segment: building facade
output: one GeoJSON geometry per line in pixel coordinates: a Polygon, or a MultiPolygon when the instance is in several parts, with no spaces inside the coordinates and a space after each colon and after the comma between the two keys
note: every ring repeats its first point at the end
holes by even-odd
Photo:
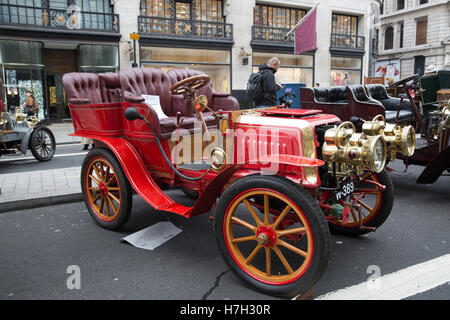
{"type": "Polygon", "coordinates": [[[190,68],[202,70],[211,76],[214,86],[218,91],[230,92],[245,104],[245,95],[248,78],[263,63],[273,56],[280,57],[281,67],[276,76],[278,81],[284,83],[303,83],[309,87],[319,82],[322,86],[362,83],[364,77],[370,74],[375,50],[373,24],[379,0],[341,1],[321,0],[317,10],[317,29],[318,49],[298,56],[294,55],[294,36],[285,38],[286,33],[316,5],[316,0],[299,1],[295,0],[147,0],[0,0],[0,61],[7,107],[10,111],[23,103],[25,91],[31,88],[41,108],[39,116],[57,119],[70,117],[60,79],[64,73],[76,71],[85,72],[105,72],[132,67],[135,57],[137,66],[160,68],[166,70],[174,68],[190,68]],[[132,33],[139,33],[138,41],[132,40],[132,33]]]}
{"type": "Polygon", "coordinates": [[[26,99],[25,91],[31,90],[40,108],[38,114],[39,118],[62,119],[70,117],[62,84],[62,77],[64,73],[77,71],[86,72],[95,72],[116,71],[119,67],[119,42],[121,38],[119,18],[110,0],[0,0],[0,65],[4,87],[4,98],[7,111],[14,111],[17,106],[21,106],[26,99]]]}
{"type": "Polygon", "coordinates": [[[427,69],[436,69],[450,68],[450,1],[446,0],[386,0],[382,2],[382,13],[377,27],[379,38],[378,44],[379,48],[379,54],[375,72],[375,76],[386,76],[388,82],[401,79],[416,74],[423,75],[427,69]]]}

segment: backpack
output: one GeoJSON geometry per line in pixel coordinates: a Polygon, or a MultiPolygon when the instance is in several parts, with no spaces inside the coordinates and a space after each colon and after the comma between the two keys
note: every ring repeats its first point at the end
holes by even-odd
{"type": "Polygon", "coordinates": [[[247,85],[247,95],[249,99],[254,101],[258,101],[262,100],[264,96],[264,92],[262,88],[262,84],[263,80],[262,74],[259,72],[255,73],[252,73],[249,78],[247,85]]]}

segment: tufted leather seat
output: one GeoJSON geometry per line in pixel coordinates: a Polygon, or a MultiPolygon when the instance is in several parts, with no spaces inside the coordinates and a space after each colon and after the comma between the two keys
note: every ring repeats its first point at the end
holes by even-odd
{"type": "Polygon", "coordinates": [[[103,74],[98,74],[100,83],[100,88],[102,95],[103,101],[107,103],[122,102],[123,98],[119,77],[117,73],[101,73],[103,74]]]}
{"type": "MultiPolygon", "coordinates": [[[[401,98],[396,98],[389,96],[386,89],[383,85],[377,84],[373,84],[371,85],[366,85],[365,88],[368,96],[369,96],[373,99],[378,101],[382,103],[386,110],[386,120],[389,122],[394,122],[397,115],[398,105],[400,104],[401,98]]],[[[402,122],[409,121],[413,121],[413,111],[411,103],[408,99],[404,99],[401,106],[398,120],[402,122]]]]}
{"type": "Polygon", "coordinates": [[[64,75],[62,80],[65,92],[69,103],[72,104],[99,104],[103,102],[102,94],[101,94],[99,77],[97,74],[89,73],[69,73],[64,75]]]}
{"type": "MultiPolygon", "coordinates": [[[[167,74],[160,69],[148,68],[134,68],[124,70],[119,72],[119,77],[124,99],[131,102],[138,103],[145,102],[141,95],[158,95],[160,98],[160,102],[162,109],[169,118],[159,121],[159,132],[162,139],[169,139],[176,128],[176,116],[179,111],[183,119],[181,125],[181,129],[187,130],[193,135],[195,127],[201,127],[194,113],[194,108],[191,101],[187,101],[180,95],[172,95],[169,90],[172,84],[167,74]]],[[[217,123],[214,117],[205,113],[204,118],[208,128],[217,128],[217,123]]]]}
{"type": "Polygon", "coordinates": [[[345,86],[334,86],[329,88],[328,87],[327,101],[331,103],[341,103],[345,104],[348,103],[348,99],[345,86]]]}
{"type": "Polygon", "coordinates": [[[316,101],[319,102],[327,102],[328,100],[328,89],[326,88],[313,88],[315,96],[316,101]]]}
{"type": "MultiPolygon", "coordinates": [[[[208,100],[209,106],[212,110],[217,111],[221,110],[226,111],[235,110],[239,110],[240,106],[238,100],[234,97],[227,93],[221,92],[216,91],[212,86],[211,81],[207,85],[197,91],[197,95],[205,95],[208,100]]],[[[172,84],[193,76],[201,75],[205,75],[205,73],[201,71],[192,69],[172,69],[167,72],[172,84]]]]}

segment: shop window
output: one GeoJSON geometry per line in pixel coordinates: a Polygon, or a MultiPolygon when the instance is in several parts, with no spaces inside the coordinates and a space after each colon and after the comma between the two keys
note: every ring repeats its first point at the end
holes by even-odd
{"type": "Polygon", "coordinates": [[[7,111],[14,112],[16,107],[21,107],[26,100],[26,91],[31,90],[35,99],[39,106],[38,117],[43,119],[45,116],[43,82],[44,69],[42,52],[43,48],[42,43],[29,41],[0,40],[0,62],[2,66],[4,78],[3,83],[5,87],[7,111]]]}
{"type": "Polygon", "coordinates": [[[394,30],[392,26],[390,26],[385,30],[384,43],[384,50],[388,50],[393,49],[394,37],[394,30]]]}
{"type": "Polygon", "coordinates": [[[275,56],[280,60],[280,67],[275,75],[277,82],[284,83],[302,83],[310,87],[313,85],[314,61],[314,57],[311,55],[297,55],[273,53],[274,54],[253,52],[253,72],[257,72],[259,65],[266,63],[271,58],[275,56]]]}
{"type": "Polygon", "coordinates": [[[147,47],[143,46],[140,51],[141,57],[141,66],[146,67],[159,68],[166,72],[171,69],[177,69],[182,68],[199,70],[209,75],[214,89],[220,92],[231,92],[231,55],[230,51],[181,48],[147,47]]]}
{"type": "Polygon", "coordinates": [[[304,9],[293,8],[274,6],[257,4],[254,8],[254,25],[256,26],[278,28],[285,28],[290,29],[296,25],[306,14],[306,10],[304,9]]]}
{"type": "Polygon", "coordinates": [[[80,71],[85,72],[92,72],[96,73],[105,72],[116,72],[119,66],[118,53],[118,47],[114,46],[104,45],[106,46],[98,45],[80,45],[78,49],[79,53],[79,67],[80,71]]]}
{"type": "Polygon", "coordinates": [[[403,48],[404,36],[404,24],[402,21],[399,25],[399,48],[403,48]]]}
{"type": "Polygon", "coordinates": [[[331,85],[337,86],[341,86],[353,84],[361,84],[362,66],[362,58],[354,58],[331,56],[331,85]]]}
{"type": "Polygon", "coordinates": [[[416,23],[416,45],[423,45],[427,43],[427,19],[425,18],[426,19],[417,20],[416,23]]]}
{"type": "Polygon", "coordinates": [[[170,18],[185,20],[187,20],[217,22],[223,22],[223,0],[206,0],[188,1],[166,0],[141,0],[140,7],[141,15],[149,17],[170,18]]]}

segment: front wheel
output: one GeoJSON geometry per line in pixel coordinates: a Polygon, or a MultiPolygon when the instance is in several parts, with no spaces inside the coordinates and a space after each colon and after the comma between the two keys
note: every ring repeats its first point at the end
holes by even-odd
{"type": "Polygon", "coordinates": [[[81,185],[88,211],[98,225],[106,229],[112,230],[116,230],[122,227],[128,220],[132,206],[132,188],[125,175],[121,167],[115,158],[107,149],[95,148],[90,151],[84,160],[82,167],[81,178],[81,185]]]}
{"type": "Polygon", "coordinates": [[[254,288],[269,295],[285,297],[292,297],[309,289],[319,280],[324,272],[328,262],[330,251],[330,234],[324,217],[315,200],[303,189],[286,179],[276,176],[251,176],[239,180],[226,189],[219,201],[215,214],[214,230],[218,245],[226,262],[233,271],[237,275],[254,288]]]}
{"type": "MultiPolygon", "coordinates": [[[[394,193],[393,184],[391,179],[385,169],[379,173],[367,172],[361,179],[361,183],[350,196],[349,201],[355,204],[350,207],[350,213],[349,218],[345,223],[340,219],[333,219],[329,220],[330,231],[337,233],[351,235],[361,235],[377,229],[384,223],[392,211],[394,200],[394,193]]],[[[341,204],[345,207],[345,202],[341,204]]]]}
{"type": "Polygon", "coordinates": [[[51,160],[55,153],[56,149],[56,145],[55,138],[51,130],[46,127],[38,127],[32,132],[30,140],[30,148],[33,155],[38,161],[43,162],[51,160]]]}

